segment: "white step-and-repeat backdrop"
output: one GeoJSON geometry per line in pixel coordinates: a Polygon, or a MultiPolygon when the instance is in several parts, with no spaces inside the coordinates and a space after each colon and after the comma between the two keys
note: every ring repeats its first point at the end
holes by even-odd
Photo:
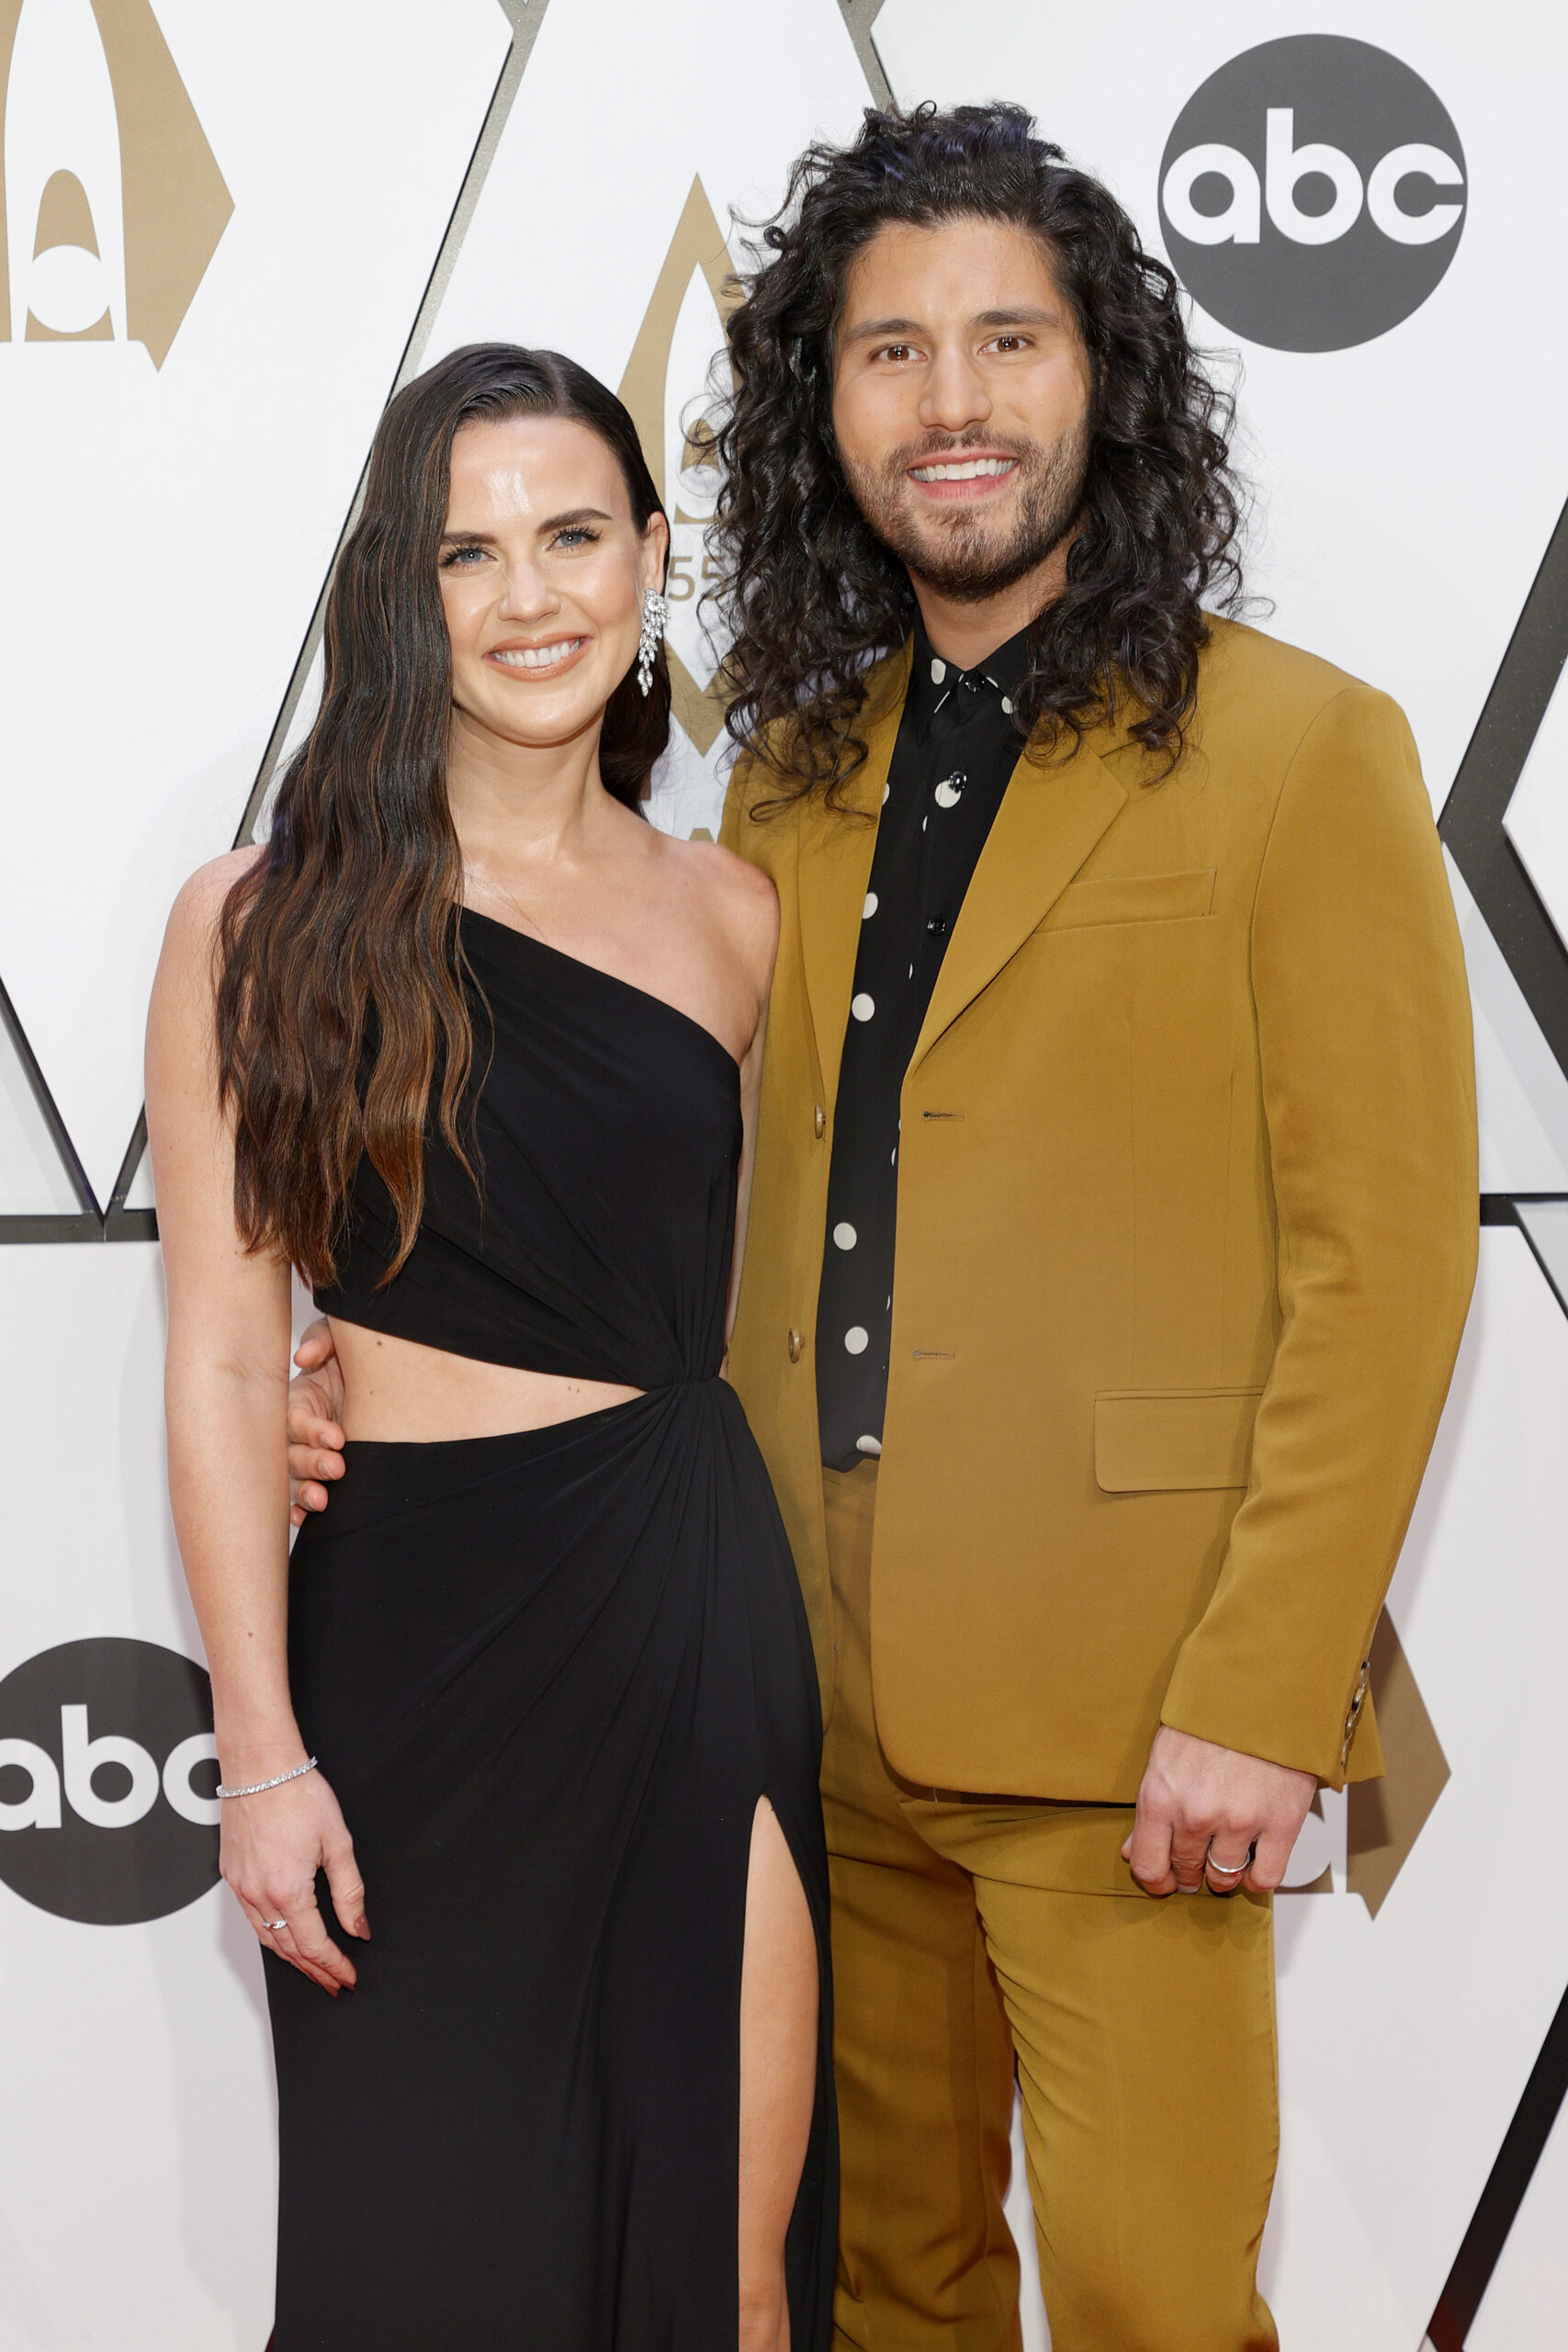
{"type": "Polygon", "coordinates": [[[262,2352],[270,2329],[273,2099],[257,1951],[218,1885],[209,1711],[163,1490],[161,1272],[140,1135],[141,1023],[165,911],[184,875],[255,820],[280,751],[310,720],[321,594],[381,405],[394,384],[455,344],[497,335],[566,349],[624,391],[675,521],[677,732],[656,814],[681,832],[716,829],[724,754],[700,610],[708,500],[684,434],[718,341],[725,274],[809,137],[850,134],[868,100],[1021,98],[1068,153],[1109,180],[1189,288],[1198,337],[1238,374],[1245,462],[1258,490],[1250,571],[1276,629],[1395,693],[1411,715],[1447,842],[1475,995],[1487,1221],[1477,1297],[1454,1388],[1376,1650],[1389,1781],[1311,1816],[1279,1908],[1284,2161],[1263,2264],[1288,2352],[1416,2352],[1430,2323],[1440,2352],[1543,2352],[1562,2341],[1568,2121],[1518,2195],[1562,2079],[1568,1897],[1554,1836],[1568,1744],[1568,687],[1554,693],[1568,641],[1567,312],[1557,293],[1561,107],[1568,26],[1548,0],[1329,0],[1309,11],[1126,1],[1113,15],[1044,0],[0,0],[0,1363],[6,1526],[0,1630],[0,2352],[262,2352]]]}

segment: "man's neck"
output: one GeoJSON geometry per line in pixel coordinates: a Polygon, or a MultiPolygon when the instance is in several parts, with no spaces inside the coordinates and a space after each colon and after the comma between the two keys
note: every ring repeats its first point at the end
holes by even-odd
{"type": "Polygon", "coordinates": [[[936,655],[964,671],[973,669],[1034,620],[1065,589],[1069,539],[1063,540],[1040,566],[1009,587],[979,601],[958,600],[943,594],[911,571],[910,576],[927,637],[936,655]]]}

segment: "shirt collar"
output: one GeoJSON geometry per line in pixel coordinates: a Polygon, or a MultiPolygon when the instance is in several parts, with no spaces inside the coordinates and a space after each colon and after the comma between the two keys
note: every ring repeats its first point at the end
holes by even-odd
{"type": "Polygon", "coordinates": [[[969,693],[968,680],[982,692],[1010,703],[1029,666],[1028,626],[965,672],[934,654],[920,619],[917,616],[913,632],[913,655],[909,695],[919,718],[929,718],[957,691],[969,693]]]}

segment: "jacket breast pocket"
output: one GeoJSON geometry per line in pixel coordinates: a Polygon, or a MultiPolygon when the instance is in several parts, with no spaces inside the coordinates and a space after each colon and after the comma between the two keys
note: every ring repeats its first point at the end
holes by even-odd
{"type": "Polygon", "coordinates": [[[1247,1481],[1253,1424],[1262,1391],[1257,1387],[1102,1392],[1095,1398],[1095,1476],[1100,1490],[1111,1493],[1244,1487],[1247,1481]]]}
{"type": "Polygon", "coordinates": [[[1209,867],[1171,873],[1096,876],[1068,885],[1049,911],[1041,928],[1051,931],[1098,925],[1199,918],[1211,913],[1216,870],[1209,867]]]}

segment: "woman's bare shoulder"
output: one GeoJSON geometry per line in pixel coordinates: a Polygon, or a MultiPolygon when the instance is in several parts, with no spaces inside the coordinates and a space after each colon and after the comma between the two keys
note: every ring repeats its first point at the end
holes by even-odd
{"type": "Polygon", "coordinates": [[[256,845],[247,845],[216,857],[197,869],[183,885],[172,905],[165,930],[162,968],[195,978],[209,971],[223,905],[235,884],[253,868],[264,853],[256,845]]]}
{"type": "Polygon", "coordinates": [[[744,924],[756,923],[777,925],[778,896],[769,876],[728,848],[712,842],[666,837],[669,854],[678,862],[687,887],[701,894],[716,911],[744,924]]]}
{"type": "Polygon", "coordinates": [[[779,902],[773,884],[765,874],[728,848],[712,842],[671,840],[670,848],[679,863],[683,885],[705,922],[712,923],[748,961],[770,972],[779,933],[779,902]]]}
{"type": "Polygon", "coordinates": [[[216,923],[224,903],[235,884],[258,863],[264,853],[259,845],[248,844],[211,859],[193,872],[175,897],[169,919],[169,929],[211,930],[216,923]]]}

